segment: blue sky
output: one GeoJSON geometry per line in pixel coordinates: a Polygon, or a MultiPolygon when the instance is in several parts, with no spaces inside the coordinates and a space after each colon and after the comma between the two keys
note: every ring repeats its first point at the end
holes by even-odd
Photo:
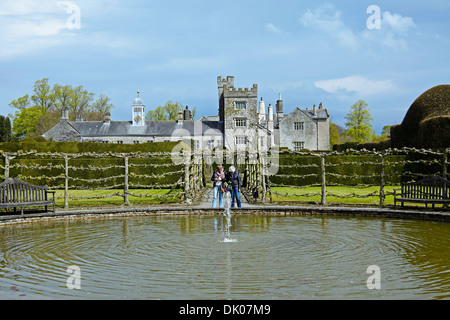
{"type": "Polygon", "coordinates": [[[142,1],[86,0],[64,1],[0,0],[0,115],[14,112],[7,105],[14,99],[30,93],[34,81],[47,77],[51,83],[82,85],[97,96],[103,93],[109,96],[115,106],[112,112],[112,120],[131,120],[131,104],[139,89],[148,110],[171,100],[197,108],[199,115],[216,115],[218,106],[216,76],[234,75],[236,87],[251,87],[253,83],[259,84],[259,97],[274,105],[281,92],[286,113],[297,107],[305,108],[321,102],[329,110],[333,122],[343,126],[349,107],[359,99],[367,101],[374,120],[374,129],[380,134],[382,126],[400,123],[412,102],[424,91],[436,85],[450,83],[450,4],[449,0],[409,1],[352,1],[248,0],[210,1],[202,0],[180,1],[142,1]],[[367,10],[373,4],[380,9],[380,29],[369,29],[366,21],[377,22],[367,10]]]}

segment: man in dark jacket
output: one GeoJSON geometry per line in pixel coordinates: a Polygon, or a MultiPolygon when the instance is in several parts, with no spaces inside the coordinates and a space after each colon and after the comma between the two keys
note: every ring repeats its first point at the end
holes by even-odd
{"type": "Polygon", "coordinates": [[[240,193],[241,185],[241,179],[239,175],[234,166],[229,167],[229,172],[227,172],[227,176],[226,178],[227,182],[231,187],[231,198],[232,200],[231,207],[234,207],[235,199],[236,197],[237,207],[241,207],[240,193]]]}

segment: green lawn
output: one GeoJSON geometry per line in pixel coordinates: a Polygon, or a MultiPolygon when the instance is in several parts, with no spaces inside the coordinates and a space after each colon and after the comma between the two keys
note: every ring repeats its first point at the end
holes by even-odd
{"type": "MultiPolygon", "coordinates": [[[[123,194],[123,190],[97,190],[93,191],[89,190],[69,190],[69,207],[92,206],[97,206],[120,205],[124,204],[124,198],[121,196],[113,194],[123,194]]],[[[181,194],[176,194],[182,191],[176,188],[170,192],[170,189],[133,189],[129,191],[129,200],[131,204],[153,204],[176,203],[180,202],[181,194]]],[[[64,191],[58,190],[55,195],[56,203],[56,207],[64,207],[64,191]]]]}
{"type": "MultiPolygon", "coordinates": [[[[379,205],[380,201],[379,194],[379,187],[373,186],[375,187],[360,188],[354,187],[332,186],[327,186],[327,203],[358,204],[364,204],[379,205]],[[373,196],[362,198],[357,197],[359,196],[365,196],[373,193],[373,196]],[[353,197],[347,197],[351,195],[353,197]]],[[[273,187],[272,190],[279,194],[272,193],[272,202],[306,202],[304,203],[314,202],[321,203],[321,188],[319,187],[296,188],[284,187],[273,187]]],[[[385,189],[385,204],[394,204],[394,198],[392,194],[394,189],[400,187],[392,186],[386,186],[385,189]]]]}

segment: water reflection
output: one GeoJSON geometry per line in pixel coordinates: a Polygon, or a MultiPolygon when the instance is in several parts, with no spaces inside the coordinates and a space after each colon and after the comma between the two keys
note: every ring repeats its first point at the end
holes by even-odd
{"type": "Polygon", "coordinates": [[[5,226],[0,228],[0,298],[118,299],[370,299],[374,298],[393,299],[450,299],[450,266],[449,240],[450,224],[423,221],[333,217],[317,217],[254,215],[233,215],[230,232],[235,243],[222,243],[226,219],[223,215],[119,218],[52,222],[29,225],[5,226]],[[71,265],[77,265],[81,269],[82,290],[68,290],[66,268],[71,265]],[[368,277],[366,270],[372,264],[381,268],[381,290],[369,290],[365,284],[368,277]]]}

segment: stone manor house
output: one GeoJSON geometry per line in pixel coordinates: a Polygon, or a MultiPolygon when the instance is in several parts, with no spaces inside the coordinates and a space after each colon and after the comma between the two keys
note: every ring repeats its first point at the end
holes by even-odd
{"type": "Polygon", "coordinates": [[[131,109],[132,121],[111,121],[109,114],[105,115],[104,121],[84,121],[78,117],[76,121],[69,121],[67,110],[62,111],[61,121],[43,135],[44,138],[56,141],[88,141],[108,143],[136,143],[193,140],[193,149],[213,149],[220,146],[225,146],[228,150],[257,149],[269,149],[275,146],[284,147],[294,151],[299,151],[303,149],[316,150],[330,150],[329,133],[329,111],[320,104],[317,108],[314,104],[312,109],[304,109],[296,108],[288,114],[284,113],[283,101],[280,96],[274,108],[270,103],[267,108],[262,98],[258,101],[258,87],[256,83],[250,88],[234,88],[234,77],[230,76],[223,78],[219,76],[217,80],[219,106],[217,115],[203,117],[198,120],[192,120],[191,111],[187,108],[180,112],[176,121],[145,121],[145,106],[143,100],[138,96],[133,102],[131,109]]]}

